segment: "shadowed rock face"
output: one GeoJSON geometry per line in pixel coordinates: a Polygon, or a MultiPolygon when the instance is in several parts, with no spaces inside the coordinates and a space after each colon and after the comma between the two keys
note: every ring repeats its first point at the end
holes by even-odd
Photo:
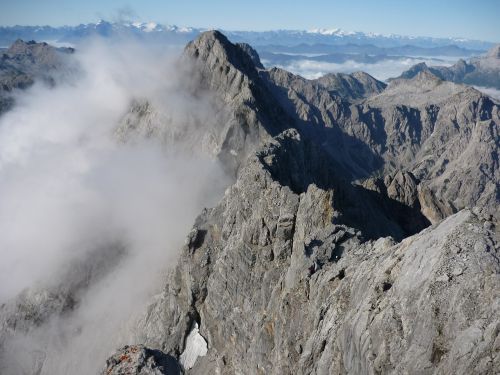
{"type": "Polygon", "coordinates": [[[495,215],[498,199],[498,183],[499,179],[498,158],[499,108],[490,99],[472,88],[442,81],[430,75],[421,74],[413,79],[394,81],[381,93],[354,105],[344,99],[322,90],[309,81],[278,69],[272,69],[267,73],[275,94],[283,105],[294,118],[299,130],[316,138],[321,146],[330,153],[351,178],[356,179],[403,170],[411,172],[439,198],[450,202],[459,209],[467,206],[482,205],[495,215]],[[468,181],[466,186],[459,180],[468,181]]]}

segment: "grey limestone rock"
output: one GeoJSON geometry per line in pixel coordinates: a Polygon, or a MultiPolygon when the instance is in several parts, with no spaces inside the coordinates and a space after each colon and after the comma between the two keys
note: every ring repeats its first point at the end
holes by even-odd
{"type": "MultiPolygon", "coordinates": [[[[239,177],[218,206],[205,212],[199,217],[183,251],[178,265],[171,275],[163,293],[156,298],[138,325],[138,340],[168,353],[181,353],[191,326],[196,323],[208,345],[208,355],[198,358],[188,374],[208,373],[343,374],[395,374],[420,372],[424,374],[493,374],[500,368],[498,347],[500,290],[499,233],[484,227],[482,219],[466,209],[396,244],[390,237],[367,242],[358,230],[341,222],[341,209],[335,207],[335,190],[321,188],[312,183],[300,190],[278,182],[284,178],[274,172],[290,167],[290,160],[280,157],[278,149],[291,150],[284,140],[301,143],[296,132],[288,131],[264,148],[240,172],[239,177]],[[268,164],[279,165],[284,168],[267,169],[268,164]]],[[[412,177],[399,175],[394,178],[400,182],[412,177]]]]}

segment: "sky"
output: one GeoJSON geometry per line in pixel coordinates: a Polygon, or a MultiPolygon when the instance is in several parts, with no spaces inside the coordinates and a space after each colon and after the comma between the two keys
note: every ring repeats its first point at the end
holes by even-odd
{"type": "Polygon", "coordinates": [[[390,33],[413,36],[460,37],[498,42],[500,38],[500,26],[497,19],[500,14],[500,0],[319,0],[297,1],[255,0],[251,1],[231,0],[142,0],[138,1],[108,0],[0,0],[0,25],[47,25],[58,26],[94,22],[100,19],[116,20],[124,17],[131,20],[147,21],[184,26],[215,28],[230,30],[253,30],[339,28],[350,31],[376,32],[386,34],[390,33]]]}

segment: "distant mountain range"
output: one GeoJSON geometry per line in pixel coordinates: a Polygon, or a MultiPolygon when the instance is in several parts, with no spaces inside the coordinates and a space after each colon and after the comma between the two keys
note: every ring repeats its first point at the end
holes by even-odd
{"type": "MultiPolygon", "coordinates": [[[[340,29],[316,29],[307,31],[303,30],[247,31],[224,31],[234,42],[244,42],[256,46],[269,45],[294,46],[302,44],[314,45],[319,44],[330,46],[351,44],[362,45],[368,44],[372,47],[387,48],[409,46],[428,48],[456,46],[462,49],[485,51],[493,46],[491,42],[458,38],[447,38],[413,37],[390,34],[386,35],[371,33],[345,31],[340,29]]],[[[183,44],[193,39],[206,29],[201,28],[170,26],[152,22],[142,23],[138,22],[122,23],[113,23],[105,21],[74,26],[53,27],[49,26],[22,26],[0,27],[0,45],[7,46],[19,38],[26,40],[48,41],[64,43],[76,43],[83,38],[91,35],[112,36],[132,36],[149,40],[168,41],[183,44]]]]}
{"type": "Polygon", "coordinates": [[[490,49],[486,55],[466,61],[461,59],[455,64],[449,67],[443,66],[429,66],[424,63],[417,64],[401,74],[398,78],[411,79],[423,72],[429,73],[440,79],[450,81],[457,83],[462,83],[486,87],[493,87],[500,90],[500,44],[490,49]]]}
{"type": "Polygon", "coordinates": [[[485,53],[480,49],[469,49],[452,44],[432,47],[421,47],[413,45],[407,45],[392,47],[380,47],[373,44],[357,44],[351,43],[339,45],[319,44],[308,44],[305,43],[291,46],[283,45],[276,45],[272,44],[263,46],[257,46],[260,55],[272,53],[292,56],[304,54],[311,54],[324,56],[334,54],[341,54],[345,55],[362,54],[370,56],[459,56],[473,56],[485,53]]]}

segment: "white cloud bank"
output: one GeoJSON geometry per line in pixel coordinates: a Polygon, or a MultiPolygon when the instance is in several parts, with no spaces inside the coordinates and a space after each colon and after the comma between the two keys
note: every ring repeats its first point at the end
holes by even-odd
{"type": "Polygon", "coordinates": [[[112,134],[134,98],[152,98],[165,112],[174,111],[173,122],[182,123],[212,117],[204,96],[192,96],[183,81],[188,79],[163,52],[134,45],[114,44],[97,41],[84,46],[74,55],[80,66],[78,75],[53,89],[38,84],[18,97],[16,107],[0,118],[0,284],[0,304],[7,302],[0,310],[0,323],[9,316],[13,298],[22,292],[26,300],[45,304],[46,308],[34,312],[50,312],[51,303],[60,291],[70,288],[77,290],[74,311],[61,317],[56,315],[26,335],[20,334],[22,326],[17,327],[15,337],[5,337],[4,355],[0,360],[0,373],[35,373],[40,365],[42,374],[92,374],[103,368],[105,357],[126,341],[119,333],[124,325],[143,308],[157,287],[161,287],[160,277],[163,271],[174,263],[184,239],[201,208],[212,205],[219,199],[228,181],[218,164],[206,156],[189,154],[183,146],[166,148],[156,141],[144,139],[124,144],[117,142],[112,134]]]}
{"type": "Polygon", "coordinates": [[[498,101],[500,101],[500,90],[490,87],[474,86],[474,88],[495,99],[498,101]]]}
{"type": "MultiPolygon", "coordinates": [[[[405,58],[403,59],[385,60],[375,63],[363,63],[352,61],[348,61],[344,63],[334,63],[311,60],[296,60],[284,65],[277,66],[291,72],[302,76],[309,79],[316,79],[328,73],[350,73],[358,71],[362,71],[367,73],[380,80],[384,81],[390,78],[399,76],[404,71],[416,64],[421,62],[425,62],[429,65],[440,65],[447,66],[452,65],[455,61],[446,61],[431,59],[405,58]]],[[[272,64],[272,61],[262,61],[265,66],[272,64]]]]}

